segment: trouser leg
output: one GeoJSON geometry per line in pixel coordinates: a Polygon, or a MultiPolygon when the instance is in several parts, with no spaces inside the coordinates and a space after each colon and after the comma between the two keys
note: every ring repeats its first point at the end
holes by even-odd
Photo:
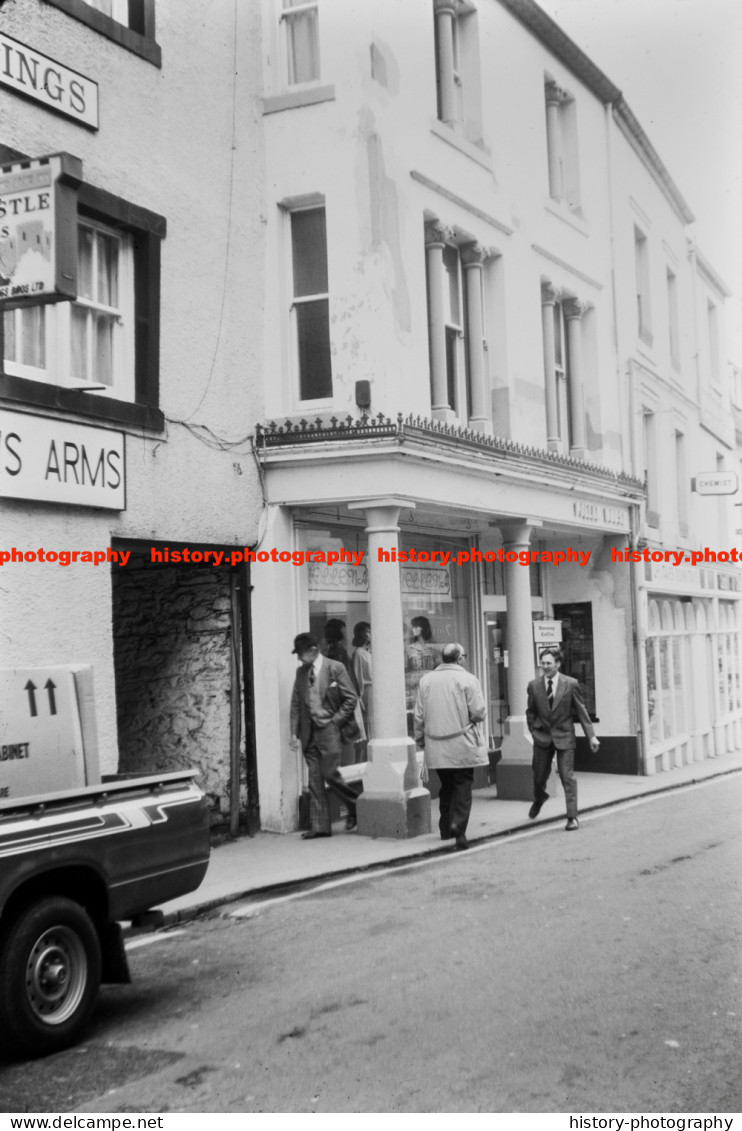
{"type": "Polygon", "coordinates": [[[442,838],[447,840],[450,836],[450,812],[453,789],[453,770],[435,769],[440,781],[439,800],[439,830],[442,838]]]}
{"type": "Polygon", "coordinates": [[[456,828],[460,834],[464,834],[467,827],[471,809],[472,799],[472,789],[474,774],[474,767],[466,767],[450,771],[453,776],[453,786],[449,814],[449,828],[456,828]]]}
{"type": "Polygon", "coordinates": [[[574,774],[574,765],[575,747],[557,751],[557,767],[564,791],[566,802],[567,818],[577,818],[578,813],[577,796],[577,784],[574,774]]]}
{"type": "Polygon", "coordinates": [[[542,747],[534,744],[532,761],[534,792],[534,801],[543,803],[549,797],[545,787],[549,777],[554,753],[554,746],[542,747]]]}
{"type": "Polygon", "coordinates": [[[331,817],[329,804],[326,793],[324,777],[322,767],[322,754],[315,744],[311,744],[304,752],[304,756],[308,769],[308,789],[310,798],[309,815],[311,832],[331,833],[331,817]]]}

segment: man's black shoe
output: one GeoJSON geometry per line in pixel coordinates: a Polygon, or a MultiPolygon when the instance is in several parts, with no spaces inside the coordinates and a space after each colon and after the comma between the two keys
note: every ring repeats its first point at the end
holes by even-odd
{"type": "Polygon", "coordinates": [[[528,813],[529,819],[535,819],[538,815],[544,803],[545,798],[544,800],[540,800],[534,801],[530,808],[528,813]]]}
{"type": "Polygon", "coordinates": [[[357,819],[355,815],[347,815],[345,823],[345,830],[350,831],[355,830],[357,826],[357,819]]]}
{"type": "Polygon", "coordinates": [[[565,827],[565,831],[574,831],[579,829],[579,824],[578,819],[573,817],[574,818],[569,818],[565,827]]]}
{"type": "Polygon", "coordinates": [[[465,850],[470,847],[469,843],[465,835],[455,826],[450,826],[449,834],[451,838],[455,838],[455,850],[465,850]]]}
{"type": "Polygon", "coordinates": [[[308,831],[301,834],[301,838],[306,840],[320,838],[330,837],[332,834],[328,832],[308,831]]]}

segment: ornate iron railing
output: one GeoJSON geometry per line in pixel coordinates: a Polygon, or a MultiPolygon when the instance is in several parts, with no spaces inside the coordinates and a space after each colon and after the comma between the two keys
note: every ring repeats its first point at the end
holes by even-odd
{"type": "Polygon", "coordinates": [[[287,418],[283,424],[272,421],[256,427],[256,442],[259,451],[282,447],[323,443],[389,438],[402,445],[409,438],[435,443],[450,450],[461,449],[516,457],[518,461],[540,465],[557,466],[635,489],[644,490],[644,482],[622,472],[616,472],[597,464],[462,427],[409,414],[405,416],[400,412],[395,419],[381,413],[373,417],[364,414],[357,419],[352,416],[293,420],[287,418]]]}

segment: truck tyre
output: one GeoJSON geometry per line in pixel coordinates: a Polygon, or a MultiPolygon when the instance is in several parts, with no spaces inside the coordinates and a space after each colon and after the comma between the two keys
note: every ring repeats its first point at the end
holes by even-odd
{"type": "Polygon", "coordinates": [[[54,1052],[70,1045],[79,1037],[92,1012],[101,978],[101,950],[96,930],[88,914],[78,903],[64,897],[48,897],[22,911],[3,932],[0,942],[0,1030],[7,1051],[37,1056],[54,1052]]]}

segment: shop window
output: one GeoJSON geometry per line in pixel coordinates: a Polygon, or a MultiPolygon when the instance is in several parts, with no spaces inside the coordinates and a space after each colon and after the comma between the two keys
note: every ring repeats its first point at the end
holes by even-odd
{"type": "Polygon", "coordinates": [[[330,399],[333,391],[330,343],[328,266],[327,257],[326,216],[324,207],[316,207],[291,212],[291,233],[293,276],[293,299],[291,309],[295,355],[295,367],[298,377],[299,401],[312,401],[330,399]]]}
{"type": "Polygon", "coordinates": [[[78,299],[5,311],[2,319],[4,396],[8,400],[68,410],[103,419],[162,427],[162,416],[158,407],[159,385],[159,320],[160,242],[165,233],[165,219],[84,183],[78,190],[78,299]]]}
{"type": "Polygon", "coordinates": [[[75,19],[157,66],[161,66],[161,50],[155,39],[155,0],[43,0],[43,2],[60,9],[75,19]]]}
{"type": "Polygon", "coordinates": [[[283,0],[283,9],[281,19],[284,31],[284,46],[286,61],[287,84],[292,87],[318,81],[320,76],[318,0],[283,0]]]}

